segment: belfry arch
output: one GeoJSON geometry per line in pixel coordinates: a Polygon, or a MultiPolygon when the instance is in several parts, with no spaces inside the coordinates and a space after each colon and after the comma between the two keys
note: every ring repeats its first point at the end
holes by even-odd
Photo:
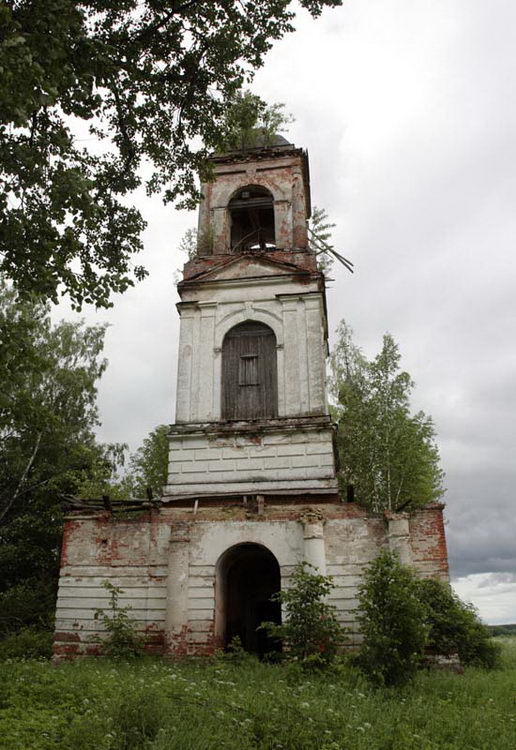
{"type": "Polygon", "coordinates": [[[238,190],[233,196],[228,205],[230,226],[230,245],[232,253],[240,253],[261,250],[274,249],[276,244],[275,231],[274,200],[272,193],[265,187],[253,185],[248,185],[238,190]]]}
{"type": "Polygon", "coordinates": [[[280,591],[281,587],[280,567],[276,558],[264,545],[245,542],[231,547],[222,554],[216,566],[215,605],[215,632],[218,643],[223,647],[227,647],[234,638],[238,637],[244,649],[262,656],[278,648],[278,644],[271,641],[264,630],[258,629],[260,624],[265,621],[281,623],[281,608],[279,602],[271,602],[271,597],[280,591]]]}

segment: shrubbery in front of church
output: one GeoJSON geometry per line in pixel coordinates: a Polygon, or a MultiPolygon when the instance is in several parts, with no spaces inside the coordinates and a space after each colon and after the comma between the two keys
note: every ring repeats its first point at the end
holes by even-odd
{"type": "Polygon", "coordinates": [[[8,659],[51,659],[52,653],[53,631],[35,627],[24,627],[19,630],[8,635],[0,641],[0,661],[8,659]]]}
{"type": "Polygon", "coordinates": [[[497,667],[500,659],[500,646],[491,640],[488,628],[482,624],[472,606],[461,601],[448,583],[432,579],[419,579],[411,568],[401,564],[397,555],[389,550],[383,550],[367,569],[359,591],[357,617],[364,640],[356,660],[362,670],[374,684],[381,686],[403,685],[411,680],[426,655],[456,657],[463,666],[474,666],[490,669],[497,667]]]}
{"type": "Polygon", "coordinates": [[[265,623],[261,626],[267,630],[270,637],[281,641],[284,653],[288,659],[298,662],[303,668],[312,669],[324,668],[331,664],[344,641],[344,630],[338,621],[335,607],[328,603],[327,598],[334,587],[332,577],[319,574],[315,568],[306,562],[302,562],[295,567],[289,587],[274,595],[273,599],[281,602],[285,617],[284,622],[280,625],[273,623],[265,623]]]}
{"type": "Polygon", "coordinates": [[[489,630],[479,619],[473,606],[462,601],[454,592],[448,583],[432,579],[424,579],[417,582],[418,595],[425,606],[428,631],[427,650],[431,653],[442,655],[458,655],[460,662],[463,666],[475,666],[489,669],[497,667],[500,662],[501,646],[493,641],[489,630]]]}
{"type": "Polygon", "coordinates": [[[374,684],[389,686],[406,684],[414,675],[421,660],[427,640],[428,632],[425,608],[418,596],[417,579],[409,568],[401,564],[397,556],[387,550],[383,550],[369,566],[359,589],[359,604],[357,616],[363,638],[363,642],[357,660],[359,666],[374,684]]]}

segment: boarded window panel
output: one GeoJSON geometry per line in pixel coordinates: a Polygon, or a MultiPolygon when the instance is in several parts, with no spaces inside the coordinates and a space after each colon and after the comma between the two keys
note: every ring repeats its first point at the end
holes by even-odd
{"type": "Polygon", "coordinates": [[[277,384],[276,339],[273,331],[266,325],[253,322],[248,322],[239,325],[229,331],[224,340],[222,355],[222,418],[229,420],[241,420],[273,418],[277,416],[277,384]]]}
{"type": "Polygon", "coordinates": [[[257,354],[250,354],[246,355],[241,355],[239,365],[239,386],[254,386],[259,385],[258,374],[258,366],[259,358],[257,354]]]}

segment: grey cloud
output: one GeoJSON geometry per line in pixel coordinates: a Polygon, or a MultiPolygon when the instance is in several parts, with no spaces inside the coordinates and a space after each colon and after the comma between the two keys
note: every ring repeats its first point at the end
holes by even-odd
{"type": "Polygon", "coordinates": [[[455,577],[465,576],[473,573],[504,572],[516,573],[516,524],[513,489],[516,479],[516,472],[494,472],[477,471],[473,465],[469,473],[451,472],[448,478],[449,498],[447,509],[448,524],[447,533],[451,570],[455,577]]]}
{"type": "Polygon", "coordinates": [[[487,588],[493,585],[504,584],[512,584],[516,583],[516,573],[500,572],[502,573],[492,573],[487,577],[483,580],[478,583],[478,589],[487,588]]]}

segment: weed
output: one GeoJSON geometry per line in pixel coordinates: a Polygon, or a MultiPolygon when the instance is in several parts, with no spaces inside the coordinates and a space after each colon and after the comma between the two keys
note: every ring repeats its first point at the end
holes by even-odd
{"type": "Polygon", "coordinates": [[[121,588],[114,586],[110,581],[103,581],[102,586],[109,592],[110,602],[110,614],[106,613],[104,609],[97,609],[95,615],[104,626],[107,632],[107,636],[102,642],[102,648],[104,655],[115,658],[128,658],[142,655],[145,641],[137,631],[136,621],[130,615],[131,606],[120,606],[119,601],[120,595],[124,592],[121,588]]]}

